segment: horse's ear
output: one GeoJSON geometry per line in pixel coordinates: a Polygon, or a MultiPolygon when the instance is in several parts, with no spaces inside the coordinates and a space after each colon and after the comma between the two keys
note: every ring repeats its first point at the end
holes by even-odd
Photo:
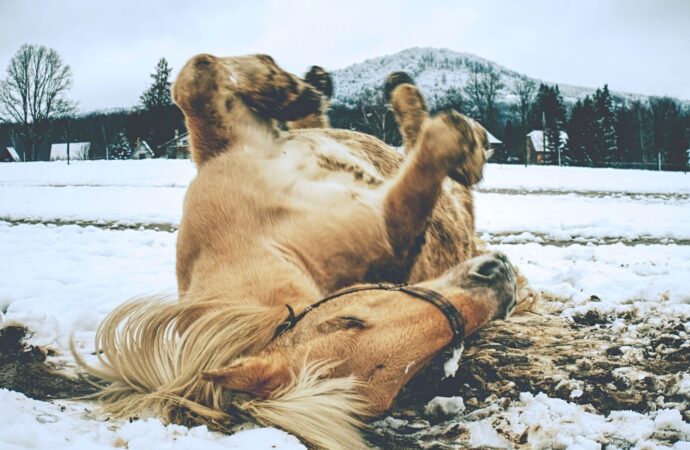
{"type": "Polygon", "coordinates": [[[252,394],[264,398],[268,397],[277,390],[287,385],[290,381],[290,371],[286,360],[276,355],[266,357],[251,357],[240,360],[230,366],[212,371],[202,372],[201,377],[205,380],[221,386],[227,389],[252,394]]]}

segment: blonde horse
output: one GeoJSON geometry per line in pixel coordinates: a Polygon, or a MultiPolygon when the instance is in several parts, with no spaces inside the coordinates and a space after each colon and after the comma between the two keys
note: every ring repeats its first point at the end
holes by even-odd
{"type": "Polygon", "coordinates": [[[280,69],[270,57],[263,55],[223,58],[202,53],[185,64],[173,86],[173,99],[184,113],[198,175],[188,188],[177,244],[178,301],[150,298],[127,302],[110,314],[98,329],[95,343],[101,365],[90,368],[79,358],[86,371],[101,381],[102,390],[97,395],[106,411],[122,418],[154,413],[168,421],[206,423],[228,428],[247,413],[260,423],[282,427],[315,446],[332,449],[365,447],[357,429],[362,420],[388,411],[402,386],[460,333],[460,339],[494,319],[503,319],[515,308],[520,277],[503,255],[484,253],[476,247],[471,186],[481,179],[488,145],[486,132],[479,124],[453,111],[430,117],[422,97],[410,78],[399,72],[388,77],[385,90],[404,139],[404,157],[379,140],[357,132],[328,129],[326,94],[333,88],[326,73],[315,67],[303,80],[280,69]],[[408,283],[420,296],[397,288],[349,290],[314,309],[310,305],[339,289],[359,283],[408,283]],[[443,308],[423,296],[436,295],[448,304],[443,308]],[[451,309],[465,330],[452,327],[451,309]],[[290,131],[281,131],[278,122],[286,122],[290,131]]]}

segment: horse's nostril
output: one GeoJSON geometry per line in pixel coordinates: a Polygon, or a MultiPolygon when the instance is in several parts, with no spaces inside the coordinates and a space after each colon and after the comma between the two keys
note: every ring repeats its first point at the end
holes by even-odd
{"type": "Polygon", "coordinates": [[[481,261],[474,267],[470,270],[469,275],[474,278],[486,281],[495,279],[505,273],[507,268],[504,261],[500,258],[496,256],[484,259],[481,261]]]}

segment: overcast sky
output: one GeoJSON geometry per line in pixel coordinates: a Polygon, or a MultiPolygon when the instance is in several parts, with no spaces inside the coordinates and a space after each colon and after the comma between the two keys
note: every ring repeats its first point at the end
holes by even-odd
{"type": "Polygon", "coordinates": [[[314,63],[333,69],[412,47],[440,47],[473,53],[525,74],[549,81],[592,87],[608,82],[612,90],[658,95],[670,95],[690,100],[690,0],[526,0],[438,1],[430,0],[362,1],[254,0],[250,1],[178,0],[127,0],[107,1],[85,0],[0,0],[0,78],[5,76],[5,66],[22,43],[35,43],[55,48],[74,71],[74,86],[70,96],[78,101],[81,110],[133,106],[150,82],[149,76],[161,55],[170,61],[175,73],[188,58],[200,52],[229,55],[261,52],[270,54],[285,68],[298,74],[314,63]]]}

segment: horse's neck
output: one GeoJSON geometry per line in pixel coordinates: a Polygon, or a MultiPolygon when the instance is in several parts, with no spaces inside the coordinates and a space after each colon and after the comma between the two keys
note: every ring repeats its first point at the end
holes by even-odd
{"type": "Polygon", "coordinates": [[[214,257],[213,262],[196,261],[194,271],[204,272],[204,277],[192,275],[188,293],[185,298],[193,301],[197,298],[220,298],[232,303],[238,302],[269,306],[280,306],[288,304],[295,308],[304,307],[312,303],[322,296],[322,291],[310,277],[297,265],[269,250],[257,249],[253,257],[234,262],[230,260],[220,264],[214,257]]]}

